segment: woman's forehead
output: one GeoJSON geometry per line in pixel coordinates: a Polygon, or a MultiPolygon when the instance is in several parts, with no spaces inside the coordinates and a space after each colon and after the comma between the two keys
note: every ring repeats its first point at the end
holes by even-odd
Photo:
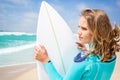
{"type": "Polygon", "coordinates": [[[86,21],[85,17],[81,16],[79,20],[79,26],[87,27],[87,19],[86,21]]]}

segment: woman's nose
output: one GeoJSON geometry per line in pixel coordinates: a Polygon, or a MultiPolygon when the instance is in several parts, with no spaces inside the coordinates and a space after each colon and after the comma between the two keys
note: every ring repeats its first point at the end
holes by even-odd
{"type": "Polygon", "coordinates": [[[81,35],[81,31],[82,30],[78,29],[77,34],[80,35],[81,35]]]}

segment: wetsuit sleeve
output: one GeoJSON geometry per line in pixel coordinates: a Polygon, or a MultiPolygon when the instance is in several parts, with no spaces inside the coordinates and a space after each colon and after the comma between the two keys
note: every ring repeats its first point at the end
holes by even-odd
{"type": "Polygon", "coordinates": [[[73,62],[73,63],[70,67],[64,78],[59,74],[53,65],[51,61],[50,63],[45,63],[44,66],[50,78],[50,80],[80,80],[81,79],[85,69],[85,66],[88,65],[84,62],[78,63],[73,62]]]}
{"type": "Polygon", "coordinates": [[[62,77],[57,71],[53,65],[52,62],[47,63],[49,62],[45,63],[44,66],[50,78],[50,80],[62,80],[62,77]]]}

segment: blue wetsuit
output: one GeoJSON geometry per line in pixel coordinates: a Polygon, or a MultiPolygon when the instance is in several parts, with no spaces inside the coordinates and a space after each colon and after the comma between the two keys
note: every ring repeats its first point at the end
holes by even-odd
{"type": "Polygon", "coordinates": [[[56,70],[53,64],[51,63],[53,62],[45,63],[44,66],[51,80],[110,80],[112,73],[113,72],[116,61],[116,56],[113,56],[112,59],[108,60],[109,61],[102,62],[98,59],[100,59],[99,56],[97,56],[89,55],[88,57],[80,59],[81,58],[80,55],[79,53],[75,58],[72,64],[69,68],[65,76],[66,77],[62,77],[56,70]]]}

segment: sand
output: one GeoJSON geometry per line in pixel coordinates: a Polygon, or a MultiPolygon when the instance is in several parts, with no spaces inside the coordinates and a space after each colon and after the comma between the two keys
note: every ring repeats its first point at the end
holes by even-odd
{"type": "Polygon", "coordinates": [[[0,80],[38,80],[37,72],[36,63],[35,62],[31,62],[29,63],[19,64],[15,65],[5,66],[0,67],[0,80]]]}
{"type": "Polygon", "coordinates": [[[16,78],[12,80],[38,80],[37,71],[37,70],[38,69],[34,68],[30,70],[25,72],[25,73],[22,74],[16,77],[14,77],[16,78]]]}

